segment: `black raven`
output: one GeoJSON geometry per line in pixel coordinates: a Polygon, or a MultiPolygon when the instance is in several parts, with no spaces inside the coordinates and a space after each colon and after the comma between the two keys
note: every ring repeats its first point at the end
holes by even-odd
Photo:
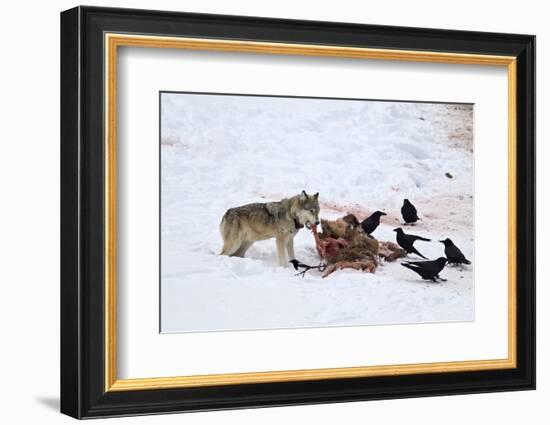
{"type": "Polygon", "coordinates": [[[405,262],[401,263],[401,265],[415,272],[419,275],[425,280],[432,280],[436,283],[438,278],[442,281],[446,280],[441,278],[440,279],[439,274],[443,269],[447,261],[446,257],[441,257],[432,261],[423,261],[405,262]]]}
{"type": "Polygon", "coordinates": [[[451,264],[472,264],[464,255],[460,250],[453,242],[451,239],[447,238],[447,239],[439,241],[445,245],[445,254],[450,265],[451,264]]]}
{"type": "Polygon", "coordinates": [[[397,228],[393,230],[397,233],[396,236],[396,241],[402,248],[406,250],[408,254],[413,253],[425,259],[427,258],[416,250],[413,245],[416,240],[426,241],[430,241],[430,239],[425,238],[415,235],[409,234],[405,234],[402,228],[397,228]]]}
{"type": "Polygon", "coordinates": [[[371,215],[360,223],[365,234],[370,235],[377,228],[380,223],[380,217],[384,215],[388,215],[385,213],[380,211],[376,211],[371,215]]]}
{"type": "Polygon", "coordinates": [[[419,220],[415,206],[407,199],[404,199],[403,205],[401,209],[401,212],[405,223],[409,224],[414,223],[419,220]]]}

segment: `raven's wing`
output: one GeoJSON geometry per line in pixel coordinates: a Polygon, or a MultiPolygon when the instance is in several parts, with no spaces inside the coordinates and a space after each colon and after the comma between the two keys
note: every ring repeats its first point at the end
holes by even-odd
{"type": "Polygon", "coordinates": [[[411,236],[409,237],[413,238],[413,241],[418,240],[427,241],[431,241],[431,239],[426,238],[416,235],[410,234],[407,236],[411,236]]]}
{"type": "Polygon", "coordinates": [[[373,224],[373,219],[370,217],[368,217],[360,223],[365,233],[370,233],[374,223],[373,224]]]}
{"type": "Polygon", "coordinates": [[[427,262],[423,261],[405,261],[400,264],[406,264],[418,267],[427,262]]]}
{"type": "Polygon", "coordinates": [[[459,261],[470,265],[470,261],[466,259],[466,258],[459,248],[453,245],[454,246],[452,246],[448,248],[447,257],[452,261],[459,261]]]}
{"type": "Polygon", "coordinates": [[[425,277],[431,273],[426,273],[426,272],[421,265],[412,263],[401,263],[401,265],[413,271],[423,278],[427,278],[425,277]]]}
{"type": "Polygon", "coordinates": [[[429,272],[436,272],[441,271],[439,264],[435,260],[433,261],[409,261],[401,263],[402,264],[407,264],[412,266],[420,270],[426,271],[429,272]]]}
{"type": "Polygon", "coordinates": [[[448,256],[454,259],[465,259],[465,257],[458,247],[454,246],[450,246],[449,248],[448,246],[448,256]]]}
{"type": "Polygon", "coordinates": [[[400,264],[405,267],[418,273],[421,269],[421,268],[418,264],[412,263],[406,263],[404,262],[400,264]]]}

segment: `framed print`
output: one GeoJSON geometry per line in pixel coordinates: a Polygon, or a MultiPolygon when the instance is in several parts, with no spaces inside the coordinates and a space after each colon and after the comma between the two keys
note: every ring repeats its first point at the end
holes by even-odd
{"type": "Polygon", "coordinates": [[[61,412],[82,418],[535,389],[535,36],[88,7],[78,7],[61,13],[61,250],[61,412]]]}

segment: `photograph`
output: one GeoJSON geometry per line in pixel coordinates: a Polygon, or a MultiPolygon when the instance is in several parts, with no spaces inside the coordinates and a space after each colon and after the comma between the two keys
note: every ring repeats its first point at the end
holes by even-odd
{"type": "Polygon", "coordinates": [[[456,322],[475,321],[474,294],[474,104],[396,100],[326,98],[240,93],[159,92],[160,245],[160,333],[229,331],[456,322]]]}
{"type": "MultiPolygon", "coordinates": [[[[369,418],[389,417],[376,405],[430,397],[432,404],[450,399],[477,404],[453,410],[474,413],[478,404],[502,407],[503,397],[531,402],[507,402],[501,418],[521,419],[545,397],[539,391],[514,395],[505,392],[536,390],[537,360],[536,226],[536,46],[543,19],[529,27],[524,9],[499,10],[499,20],[489,19],[489,11],[472,14],[465,7],[429,19],[404,5],[385,14],[335,5],[329,14],[296,3],[260,17],[253,8],[191,7],[186,10],[158,10],[80,5],[62,11],[49,32],[60,57],[56,84],[41,84],[41,90],[60,89],[58,112],[61,119],[38,113],[35,129],[54,124],[61,140],[56,162],[41,155],[6,155],[44,162],[57,176],[61,196],[52,196],[60,213],[60,262],[46,258],[60,273],[57,303],[34,297],[46,306],[59,305],[54,334],[33,333],[59,344],[41,364],[55,364],[39,376],[42,405],[53,404],[42,384],[54,381],[60,413],[79,419],[215,411],[253,409],[239,414],[240,422],[247,415],[268,414],[266,407],[291,407],[293,418],[302,405],[339,404],[339,414],[369,400],[369,418]]],[[[31,185],[14,197],[34,199],[40,179],[28,172],[31,185]]],[[[16,107],[22,99],[20,85],[13,84],[16,107]]],[[[28,400],[23,397],[15,410],[28,412],[28,400]]],[[[424,417],[422,408],[404,418],[424,417]]],[[[27,224],[36,222],[17,209],[27,224]]],[[[52,94],[32,97],[50,102],[52,94]]],[[[470,420],[459,413],[457,424],[470,420]]],[[[38,322],[30,319],[28,335],[38,322]]]]}

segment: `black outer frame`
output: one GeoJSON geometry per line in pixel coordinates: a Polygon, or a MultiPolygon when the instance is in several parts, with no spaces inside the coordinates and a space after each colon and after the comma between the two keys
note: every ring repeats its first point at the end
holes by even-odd
{"type": "Polygon", "coordinates": [[[79,7],[61,12],[61,412],[76,418],[83,418],[284,405],[288,405],[535,389],[535,36],[524,35],[364,25],[125,9],[79,7]],[[517,315],[517,368],[506,370],[423,374],[379,377],[156,390],[113,392],[104,392],[104,149],[103,145],[104,79],[104,32],[113,32],[360,47],[516,56],[517,60],[517,315]]]}

